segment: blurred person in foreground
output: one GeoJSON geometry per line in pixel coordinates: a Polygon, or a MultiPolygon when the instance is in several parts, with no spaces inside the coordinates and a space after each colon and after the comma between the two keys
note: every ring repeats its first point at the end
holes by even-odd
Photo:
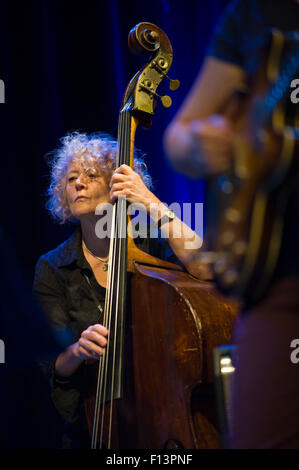
{"type": "MultiPolygon", "coordinates": [[[[250,308],[243,311],[235,328],[233,340],[238,347],[238,360],[234,378],[233,401],[233,424],[228,446],[232,448],[299,448],[299,365],[291,361],[291,342],[299,336],[299,258],[298,239],[299,193],[293,195],[285,228],[280,256],[273,280],[265,296],[250,308]]],[[[233,92],[245,84],[251,83],[262,64],[263,58],[271,40],[273,27],[279,29],[299,47],[299,2],[295,0],[236,0],[229,3],[216,29],[200,73],[180,109],[166,130],[164,142],[166,152],[174,167],[179,171],[191,177],[209,177],[221,175],[229,168],[233,157],[234,133],[234,123],[225,116],[224,109],[233,92]]]]}

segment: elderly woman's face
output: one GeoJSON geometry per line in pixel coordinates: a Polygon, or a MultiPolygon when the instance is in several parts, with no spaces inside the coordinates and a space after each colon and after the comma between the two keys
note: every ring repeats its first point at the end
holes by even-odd
{"type": "Polygon", "coordinates": [[[102,203],[110,202],[110,189],[103,175],[98,170],[91,168],[86,170],[78,163],[70,161],[66,177],[66,195],[69,208],[73,216],[78,219],[87,214],[93,213],[94,215],[97,206],[102,203]]]}

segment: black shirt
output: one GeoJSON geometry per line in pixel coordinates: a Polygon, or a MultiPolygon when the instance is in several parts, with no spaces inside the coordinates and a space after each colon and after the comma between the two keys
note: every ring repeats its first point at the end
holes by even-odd
{"type": "MultiPolygon", "coordinates": [[[[83,238],[79,227],[69,239],[53,250],[40,257],[37,263],[33,288],[34,296],[41,305],[54,328],[59,329],[70,328],[73,334],[75,343],[80,337],[82,332],[93,324],[99,323],[100,314],[104,306],[106,289],[99,285],[83,253],[81,242],[83,238]]],[[[84,446],[88,439],[83,406],[83,396],[82,392],[84,368],[84,362],[71,377],[60,377],[54,371],[55,361],[42,363],[41,366],[50,381],[53,401],[61,416],[69,423],[67,433],[67,439],[76,442],[66,446],[75,447],[84,446]]],[[[139,248],[161,259],[180,264],[167,242],[159,234],[159,238],[140,238],[135,241],[139,248]]]]}

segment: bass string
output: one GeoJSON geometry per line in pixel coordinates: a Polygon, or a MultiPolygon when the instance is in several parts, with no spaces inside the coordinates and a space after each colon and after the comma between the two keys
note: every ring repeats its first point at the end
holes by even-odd
{"type": "MultiPolygon", "coordinates": [[[[111,233],[112,247],[109,256],[108,285],[107,285],[105,306],[103,323],[107,326],[108,330],[111,331],[111,326],[113,302],[116,292],[116,307],[114,329],[114,341],[112,365],[110,407],[108,434],[108,448],[110,448],[111,440],[113,402],[115,375],[115,365],[118,323],[119,302],[122,298],[120,276],[122,269],[121,257],[123,252],[123,248],[118,238],[118,233],[123,234],[126,229],[126,201],[118,200],[116,205],[114,205],[111,233]],[[117,211],[114,209],[117,204],[117,211]]],[[[96,399],[92,438],[92,448],[96,448],[97,442],[101,405],[103,402],[103,411],[106,397],[108,374],[108,360],[111,341],[108,339],[106,350],[99,362],[99,367],[97,385],[96,399]]],[[[121,113],[120,118],[119,125],[120,145],[118,149],[118,167],[128,159],[129,141],[128,137],[129,123],[127,113],[121,113]]],[[[104,410],[102,414],[99,445],[102,447],[105,416],[104,410]]]]}
{"type": "MultiPolygon", "coordinates": [[[[118,222],[119,207],[119,202],[118,200],[113,209],[113,229],[111,233],[112,249],[111,263],[109,263],[111,267],[111,272],[109,278],[109,289],[106,295],[107,297],[107,310],[106,308],[107,317],[105,323],[110,333],[110,335],[104,356],[105,368],[102,369],[104,377],[103,398],[102,402],[103,404],[102,409],[100,437],[100,448],[101,448],[103,440],[104,425],[105,419],[104,405],[106,400],[107,385],[108,377],[108,361],[110,350],[112,332],[111,327],[112,319],[113,299],[118,295],[119,289],[119,269],[115,269],[119,264],[116,259],[118,252],[118,243],[117,245],[119,229],[118,222]]],[[[115,348],[113,348],[112,374],[111,377],[112,381],[111,386],[109,424],[108,433],[108,448],[110,448],[112,421],[112,412],[113,404],[112,406],[113,391],[115,355],[115,348]]],[[[122,113],[120,116],[118,133],[121,137],[123,134],[124,121],[122,113]]],[[[117,163],[119,166],[120,154],[120,148],[118,145],[118,159],[117,163]]],[[[116,331],[114,331],[114,346],[116,343],[116,331]]],[[[116,302],[116,308],[115,315],[117,316],[118,306],[118,302],[116,302]]],[[[100,411],[100,403],[99,405],[98,414],[100,411]]],[[[115,326],[117,323],[117,318],[115,320],[115,326]]]]}
{"type": "MultiPolygon", "coordinates": [[[[106,351],[99,361],[98,376],[97,382],[96,397],[95,405],[93,426],[91,448],[95,449],[97,445],[98,430],[100,411],[102,401],[102,397],[104,394],[103,404],[105,400],[105,396],[106,382],[107,376],[103,371],[107,371],[108,353],[109,355],[110,344],[109,337],[107,343],[106,351]]],[[[103,323],[109,331],[111,320],[111,279],[114,275],[113,271],[115,266],[114,259],[114,246],[109,252],[108,275],[107,277],[108,279],[106,290],[105,305],[104,310],[103,323]]],[[[114,239],[115,225],[115,205],[113,211],[111,233],[112,240],[114,239]]],[[[101,431],[104,424],[102,422],[101,431]]],[[[100,439],[100,445],[102,440],[102,436],[100,439]]]]}
{"type": "MultiPolygon", "coordinates": [[[[108,369],[109,363],[108,359],[110,355],[110,350],[112,346],[111,342],[112,332],[111,323],[112,325],[113,301],[114,296],[118,291],[118,274],[116,268],[117,264],[116,260],[117,252],[116,247],[115,238],[114,234],[117,233],[117,219],[115,215],[114,219],[115,221],[113,237],[112,239],[113,243],[112,255],[111,275],[111,279],[110,283],[111,287],[108,292],[107,313],[107,318],[105,323],[109,332],[109,336],[107,345],[106,350],[104,354],[104,360],[105,366],[102,370],[104,383],[103,390],[102,410],[101,421],[100,446],[101,449],[103,438],[104,426],[105,418],[104,405],[106,401],[107,390],[108,376],[110,372],[108,369]]],[[[108,449],[110,446],[110,440],[111,428],[109,425],[108,444],[108,449]]],[[[110,396],[110,409],[112,409],[112,402],[110,396]]],[[[111,375],[112,381],[113,379],[113,375],[111,375]]],[[[114,343],[116,339],[114,336],[114,343]]],[[[113,360],[114,363],[114,357],[113,360]]]]}
{"type": "MultiPolygon", "coordinates": [[[[109,347],[111,343],[111,336],[112,332],[111,329],[113,301],[116,296],[116,308],[114,313],[115,317],[114,326],[114,336],[113,353],[111,377],[111,386],[109,422],[108,433],[108,440],[107,447],[110,448],[112,423],[113,401],[114,379],[115,356],[116,352],[115,347],[117,339],[116,336],[117,332],[116,328],[118,319],[118,305],[119,283],[119,260],[115,258],[119,257],[119,249],[118,243],[119,227],[118,223],[119,217],[119,199],[114,206],[118,208],[114,212],[114,230],[111,234],[113,247],[112,251],[113,255],[112,266],[112,273],[111,277],[112,281],[112,289],[109,290],[109,324],[108,328],[110,336],[109,347]]],[[[101,426],[101,434],[100,441],[102,444],[102,439],[104,428],[104,420],[105,418],[104,407],[106,395],[106,388],[108,373],[108,360],[110,347],[107,348],[105,354],[107,358],[105,370],[105,380],[104,391],[103,408],[101,426]]],[[[118,134],[121,139],[123,135],[124,121],[122,113],[120,116],[118,134]]],[[[120,166],[121,144],[118,142],[117,166],[120,166]]]]}
{"type": "MultiPolygon", "coordinates": [[[[99,446],[102,449],[104,422],[104,405],[106,397],[108,366],[108,360],[110,348],[110,337],[108,337],[106,351],[99,361],[98,375],[94,416],[91,447],[93,449],[97,448],[97,444],[99,425],[99,421],[101,406],[103,402],[102,410],[103,408],[101,423],[99,446]]],[[[116,217],[115,204],[113,208],[111,235],[111,240],[112,242],[109,254],[108,273],[108,281],[106,291],[104,314],[103,323],[110,332],[111,324],[111,320],[113,289],[111,289],[112,281],[115,277],[115,231],[116,217]]],[[[119,132],[121,131],[122,121],[122,117],[120,114],[119,128],[119,132]]]]}
{"type": "MultiPolygon", "coordinates": [[[[119,230],[115,239],[114,243],[116,248],[113,252],[117,254],[117,260],[115,260],[115,266],[117,266],[116,277],[116,304],[114,327],[114,335],[113,354],[111,384],[109,423],[108,448],[110,448],[111,442],[111,437],[113,410],[113,403],[115,379],[115,368],[116,354],[122,354],[122,350],[123,336],[120,337],[119,345],[119,349],[117,352],[117,336],[118,334],[122,335],[122,330],[119,331],[119,328],[124,325],[119,325],[119,321],[124,320],[119,318],[120,312],[123,306],[124,291],[125,287],[122,281],[124,277],[124,270],[126,270],[126,259],[124,259],[126,239],[126,228],[127,224],[126,207],[126,200],[120,197],[117,202],[116,226],[119,230]]],[[[126,111],[121,114],[120,122],[121,124],[118,160],[118,166],[124,163],[127,163],[130,147],[130,143],[129,139],[130,135],[130,117],[126,111]]],[[[119,380],[122,380],[119,375],[119,380]]],[[[122,359],[120,356],[120,362],[122,359]]]]}
{"type": "MultiPolygon", "coordinates": [[[[112,247],[109,254],[108,281],[107,285],[103,323],[107,328],[110,333],[111,331],[112,311],[114,291],[117,291],[117,286],[118,282],[115,275],[116,261],[116,249],[115,242],[116,238],[115,233],[117,233],[117,220],[115,207],[114,205],[113,210],[111,233],[112,247]]],[[[109,335],[105,352],[100,359],[99,364],[96,398],[94,417],[92,444],[92,448],[96,448],[98,435],[101,404],[104,404],[106,400],[107,385],[108,377],[108,360],[110,352],[111,342],[110,336],[109,335]]],[[[103,410],[101,418],[100,438],[99,441],[100,449],[102,446],[105,414],[103,410]]],[[[104,411],[104,406],[101,407],[104,411]]]]}
{"type": "MultiPolygon", "coordinates": [[[[96,448],[99,425],[99,421],[101,405],[105,403],[106,397],[108,366],[108,360],[111,342],[108,337],[107,345],[105,353],[100,359],[99,365],[98,380],[95,411],[95,416],[93,432],[93,448],[96,448]]],[[[115,271],[115,247],[113,246],[109,254],[108,281],[106,290],[106,294],[104,314],[103,323],[110,332],[111,327],[112,309],[112,295],[113,289],[111,289],[112,280],[115,276],[114,269],[115,271]]],[[[103,411],[101,421],[100,438],[99,443],[101,449],[103,440],[104,418],[104,413],[103,411]]],[[[113,209],[112,225],[111,230],[111,238],[114,242],[115,224],[115,205],[113,209]]]]}
{"type": "MultiPolygon", "coordinates": [[[[114,322],[114,332],[113,355],[112,366],[111,381],[111,385],[110,404],[111,402],[109,417],[109,421],[108,448],[110,448],[111,442],[112,419],[113,409],[114,386],[115,384],[115,363],[117,351],[117,337],[119,326],[120,301],[122,297],[120,277],[122,267],[121,258],[122,250],[118,245],[117,255],[117,259],[115,264],[117,273],[117,287],[115,291],[116,295],[115,303],[116,307],[114,314],[115,317],[114,322]]],[[[122,229],[123,221],[123,210],[121,210],[120,217],[120,226],[122,229]]],[[[123,202],[124,201],[119,201],[118,204],[123,202]]],[[[117,352],[121,353],[121,350],[117,352]]]]}

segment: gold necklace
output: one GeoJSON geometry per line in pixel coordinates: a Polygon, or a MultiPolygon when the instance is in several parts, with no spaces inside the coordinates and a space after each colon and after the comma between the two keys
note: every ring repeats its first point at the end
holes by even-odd
{"type": "Polygon", "coordinates": [[[103,263],[103,271],[107,271],[108,269],[108,262],[109,256],[105,258],[104,259],[97,256],[89,250],[85,243],[83,239],[82,240],[83,245],[88,252],[93,256],[99,260],[103,263]]]}

